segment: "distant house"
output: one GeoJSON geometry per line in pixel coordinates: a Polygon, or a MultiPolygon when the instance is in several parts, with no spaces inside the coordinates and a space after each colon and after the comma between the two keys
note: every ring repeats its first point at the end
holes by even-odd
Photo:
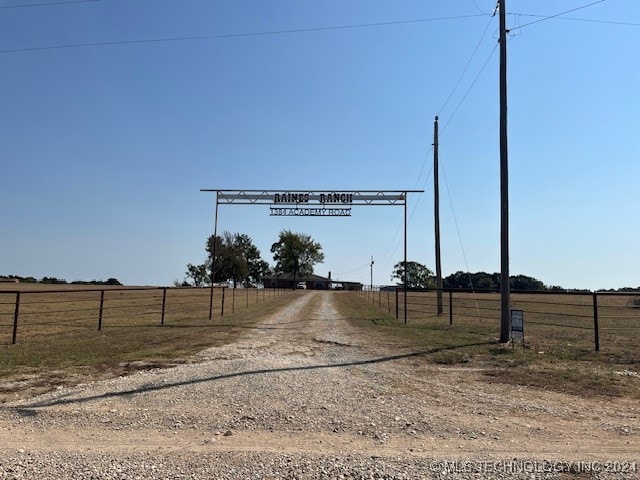
{"type": "MultiPolygon", "coordinates": [[[[363,287],[362,283],[357,282],[337,281],[331,279],[331,273],[329,272],[328,278],[313,274],[296,279],[296,288],[302,288],[316,290],[341,290],[360,291],[363,287]]],[[[292,276],[289,274],[284,274],[280,275],[268,276],[261,278],[265,288],[282,288],[293,289],[294,287],[292,276]]]]}
{"type": "MultiPolygon", "coordinates": [[[[332,282],[330,278],[326,278],[315,274],[301,277],[296,279],[295,284],[295,288],[302,288],[320,290],[329,290],[332,282]],[[305,287],[301,287],[303,283],[305,287]]],[[[262,277],[262,281],[265,288],[281,288],[294,289],[294,282],[291,274],[281,274],[283,275],[278,275],[262,277]]]]}
{"type": "Polygon", "coordinates": [[[336,290],[357,291],[363,291],[363,285],[361,282],[339,281],[335,281],[331,283],[331,288],[336,290]]]}
{"type": "Polygon", "coordinates": [[[19,279],[17,278],[0,278],[0,283],[13,283],[11,284],[19,283],[19,279]]]}

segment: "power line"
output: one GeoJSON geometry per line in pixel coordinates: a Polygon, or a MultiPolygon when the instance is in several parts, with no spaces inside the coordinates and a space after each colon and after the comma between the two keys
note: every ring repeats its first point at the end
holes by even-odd
{"type": "MultiPolygon", "coordinates": [[[[306,28],[283,30],[279,30],[225,34],[217,34],[193,36],[177,37],[171,37],[147,39],[81,43],[14,49],[10,49],[0,50],[0,54],[29,52],[36,51],[90,47],[141,44],[183,41],[204,40],[249,37],[293,34],[325,31],[388,26],[441,21],[455,20],[482,17],[486,15],[480,14],[465,15],[427,18],[395,21],[382,22],[306,28]]],[[[102,1],[100,0],[85,0],[88,1],[102,1]]]]}
{"type": "Polygon", "coordinates": [[[600,3],[602,3],[606,0],[597,0],[597,1],[559,13],[554,15],[543,17],[537,20],[521,25],[509,30],[512,31],[524,28],[528,26],[542,22],[548,20],[556,18],[563,15],[587,8],[600,3]]]}
{"type": "Polygon", "coordinates": [[[472,53],[463,70],[458,80],[447,98],[442,106],[438,111],[438,113],[442,112],[455,92],[457,88],[460,84],[467,70],[479,48],[494,17],[491,17],[481,36],[481,37],[472,53]]]}
{"type": "MultiPolygon", "coordinates": [[[[458,110],[467,97],[470,92],[485,69],[497,49],[498,45],[497,42],[471,84],[454,110],[448,121],[441,130],[442,133],[453,119],[458,110]]],[[[460,232],[455,214],[443,164],[443,173],[445,176],[445,182],[454,219],[466,267],[468,272],[468,264],[462,243],[460,232]]],[[[429,154],[432,150],[434,146],[430,146],[421,167],[417,182],[418,183],[421,176],[424,170],[429,154]]],[[[409,223],[410,223],[421,199],[418,198],[411,211],[409,218],[409,223]]],[[[424,181],[423,185],[426,186],[427,181],[430,179],[433,172],[433,164],[432,164],[428,174],[424,181]]],[[[396,236],[395,235],[383,258],[390,252],[394,244],[396,236]]],[[[392,255],[396,252],[399,247],[399,242],[393,250],[392,255]]],[[[399,225],[396,235],[398,234],[400,227],[399,225]]]]}
{"type": "Polygon", "coordinates": [[[441,163],[444,178],[448,197],[450,206],[452,213],[458,237],[461,250],[465,264],[466,269],[469,276],[470,285],[473,292],[473,297],[479,319],[482,320],[477,300],[475,296],[473,281],[469,267],[466,254],[464,247],[460,230],[452,200],[451,193],[449,187],[445,169],[444,162],[441,163]]]}
{"type": "MultiPolygon", "coordinates": [[[[420,169],[419,174],[416,178],[416,183],[415,181],[414,189],[418,189],[419,184],[427,161],[430,157],[430,153],[431,153],[433,149],[433,145],[432,144],[426,153],[420,169]]],[[[430,171],[423,185],[424,188],[424,186],[428,180],[429,176],[430,178],[431,171],[430,171]]]]}
{"type": "Polygon", "coordinates": [[[48,6],[65,5],[70,4],[91,3],[100,2],[104,0],[68,0],[66,1],[52,2],[32,4],[18,5],[12,5],[0,6],[0,9],[9,9],[26,8],[48,6]]]}
{"type": "Polygon", "coordinates": [[[369,267],[370,265],[369,263],[365,265],[348,271],[336,273],[335,275],[337,280],[339,276],[352,273],[369,267]]]}
{"type": "Polygon", "coordinates": [[[402,223],[400,223],[397,228],[391,241],[385,252],[382,256],[378,261],[378,264],[384,268],[392,261],[393,256],[399,247],[402,239],[398,239],[397,245],[396,243],[396,239],[398,236],[402,227],[402,223]]]}
{"type": "MultiPolygon", "coordinates": [[[[640,26],[640,23],[613,21],[590,19],[579,18],[571,17],[556,17],[552,17],[557,20],[595,23],[615,25],[624,26],[633,26],[637,27],[640,26]]],[[[542,15],[531,14],[511,13],[508,15],[519,17],[534,17],[546,19],[549,19],[550,17],[542,15]]],[[[510,30],[514,30],[518,28],[521,28],[525,25],[518,27],[510,30]]]]}
{"type": "Polygon", "coordinates": [[[476,0],[473,0],[474,5],[475,7],[478,11],[479,12],[486,15],[491,15],[487,12],[483,12],[478,6],[476,2],[476,0]]]}
{"type": "Polygon", "coordinates": [[[456,107],[446,123],[441,130],[440,133],[444,132],[453,119],[458,110],[467,97],[486,67],[496,51],[499,44],[496,44],[478,73],[471,84],[466,92],[456,107]]]}
{"type": "MultiPolygon", "coordinates": [[[[447,127],[466,98],[491,59],[497,48],[498,44],[496,44],[485,62],[453,112],[451,116],[443,129],[447,127]]],[[[485,28],[479,41],[461,75],[449,96],[440,110],[444,109],[461,81],[477,51],[491,23],[492,18],[485,28]]],[[[399,242],[395,245],[395,241],[400,229],[400,225],[390,244],[382,258],[383,261],[390,252],[389,261],[399,247],[399,242]]],[[[422,163],[419,174],[416,180],[416,185],[418,185],[422,176],[428,158],[433,149],[433,144],[427,152],[422,163]]],[[[421,199],[418,198],[412,208],[409,217],[410,224],[421,199]]],[[[431,177],[433,170],[433,163],[428,174],[424,181],[423,188],[431,177]]],[[[388,261],[382,266],[385,266],[390,262],[388,261]]],[[[466,264],[466,255],[465,262],[466,264]]]]}
{"type": "MultiPolygon", "coordinates": [[[[493,19],[492,15],[482,34],[477,44],[465,66],[459,78],[442,106],[438,112],[441,112],[446,106],[460,84],[479,48],[493,19]]],[[[416,187],[418,186],[426,164],[433,149],[433,145],[431,145],[426,154],[423,161],[418,175],[416,179],[416,187]]],[[[431,176],[433,168],[433,163],[428,175],[425,179],[423,186],[424,187],[431,176]]],[[[420,201],[418,198],[409,218],[411,219],[420,201]]],[[[470,89],[469,89],[463,98],[464,100],[470,89]]],[[[484,65],[480,72],[484,69],[484,65]]],[[[454,112],[457,111],[458,106],[454,112]]],[[[473,84],[475,84],[475,79],[473,84]]]]}

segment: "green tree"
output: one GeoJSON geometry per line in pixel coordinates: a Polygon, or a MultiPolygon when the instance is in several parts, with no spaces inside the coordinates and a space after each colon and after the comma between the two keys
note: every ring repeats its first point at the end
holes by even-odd
{"type": "Polygon", "coordinates": [[[225,231],[221,236],[209,236],[206,249],[209,256],[206,266],[210,272],[213,266],[214,249],[215,245],[215,271],[214,282],[221,282],[232,281],[234,288],[240,283],[246,286],[259,283],[261,279],[269,270],[269,264],[261,258],[259,250],[248,235],[225,231]]]}
{"type": "Polygon", "coordinates": [[[537,290],[539,291],[546,290],[546,287],[543,282],[535,278],[523,275],[519,275],[515,276],[510,276],[510,287],[515,290],[537,290]]]}
{"type": "Polygon", "coordinates": [[[55,277],[48,277],[46,276],[41,279],[40,283],[45,284],[67,284],[67,281],[64,279],[59,279],[55,277]]]}
{"type": "Polygon", "coordinates": [[[280,232],[278,241],[273,244],[270,251],[274,254],[273,258],[276,263],[275,270],[276,274],[283,273],[292,275],[292,286],[295,290],[299,278],[305,277],[313,273],[313,268],[316,263],[321,263],[325,260],[321,245],[313,240],[309,235],[300,233],[295,233],[288,230],[280,232]]]}
{"type": "MultiPolygon", "coordinates": [[[[206,263],[199,265],[194,265],[190,263],[187,266],[186,276],[192,280],[194,286],[199,287],[210,283],[210,276],[208,272],[208,267],[206,263]]],[[[180,282],[177,283],[180,285],[180,282]]]]}
{"type": "MultiPolygon", "coordinates": [[[[492,273],[480,272],[472,273],[459,271],[443,279],[443,284],[445,288],[475,289],[484,290],[498,290],[500,287],[500,273],[492,273]]],[[[510,287],[515,290],[548,290],[549,288],[545,286],[543,282],[535,278],[523,275],[510,276],[510,287]]],[[[556,290],[562,290],[562,287],[550,287],[556,290]]]]}
{"type": "Polygon", "coordinates": [[[247,273],[242,280],[245,286],[249,286],[251,284],[257,284],[261,282],[262,277],[270,272],[270,268],[268,263],[262,259],[259,249],[254,244],[250,237],[244,234],[236,235],[234,246],[241,252],[242,256],[246,261],[247,273]]]}
{"type": "MultiPolygon", "coordinates": [[[[436,285],[433,272],[423,265],[414,261],[408,261],[406,264],[407,288],[435,288],[436,285]]],[[[394,267],[391,278],[399,280],[398,284],[404,285],[405,273],[405,262],[403,261],[397,263],[394,267]]]]}
{"type": "Polygon", "coordinates": [[[472,281],[468,272],[458,271],[442,279],[444,288],[451,288],[468,289],[472,288],[472,281]]]}

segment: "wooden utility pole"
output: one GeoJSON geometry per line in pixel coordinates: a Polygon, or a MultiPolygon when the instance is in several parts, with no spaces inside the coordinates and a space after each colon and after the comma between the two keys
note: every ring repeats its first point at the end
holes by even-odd
{"type": "Polygon", "coordinates": [[[373,291],[373,268],[374,262],[373,255],[371,255],[370,270],[371,268],[370,285],[370,291],[374,292],[373,291]]]}
{"type": "Polygon", "coordinates": [[[408,285],[407,287],[408,276],[407,269],[408,271],[407,250],[407,202],[408,204],[407,192],[404,192],[404,257],[404,272],[403,276],[404,290],[403,300],[404,312],[404,323],[407,324],[408,313],[407,310],[407,301],[408,285]]]}
{"type": "Polygon", "coordinates": [[[499,34],[500,50],[500,150],[500,185],[501,215],[501,319],[500,342],[505,343],[509,341],[511,328],[510,305],[509,245],[509,211],[508,178],[507,129],[507,72],[506,11],[505,0],[498,0],[500,30],[499,34]]]}
{"type": "Polygon", "coordinates": [[[434,208],[435,242],[435,259],[436,279],[437,315],[443,314],[442,282],[441,263],[440,240],[439,198],[438,147],[438,116],[436,116],[434,123],[434,208]]]}
{"type": "Polygon", "coordinates": [[[219,197],[219,193],[220,192],[216,191],[216,198],[214,220],[213,252],[212,253],[211,276],[210,302],[209,309],[209,320],[211,320],[213,316],[214,284],[215,280],[216,268],[216,253],[217,235],[218,215],[219,197]]]}

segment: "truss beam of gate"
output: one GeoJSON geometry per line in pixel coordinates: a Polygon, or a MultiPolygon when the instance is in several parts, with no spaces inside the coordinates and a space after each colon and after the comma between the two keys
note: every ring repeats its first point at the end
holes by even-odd
{"type": "MultiPolygon", "coordinates": [[[[351,216],[351,206],[404,206],[404,264],[407,265],[407,206],[409,193],[423,193],[423,190],[313,190],[240,190],[218,189],[201,189],[201,192],[216,192],[214,236],[217,236],[218,212],[219,205],[270,205],[270,216],[351,216]]],[[[407,323],[407,272],[405,267],[403,280],[404,288],[404,323],[407,323]]],[[[213,281],[212,284],[209,316],[211,320],[212,312],[211,307],[213,303],[213,281]]],[[[215,241],[214,244],[212,275],[213,279],[215,272],[215,241]]]]}
{"type": "Polygon", "coordinates": [[[403,190],[399,191],[387,190],[341,191],[333,190],[314,191],[304,190],[230,190],[202,189],[201,192],[216,192],[218,204],[234,204],[285,205],[307,206],[316,205],[324,206],[367,205],[379,206],[384,205],[404,205],[408,193],[422,193],[422,190],[403,190]]]}

